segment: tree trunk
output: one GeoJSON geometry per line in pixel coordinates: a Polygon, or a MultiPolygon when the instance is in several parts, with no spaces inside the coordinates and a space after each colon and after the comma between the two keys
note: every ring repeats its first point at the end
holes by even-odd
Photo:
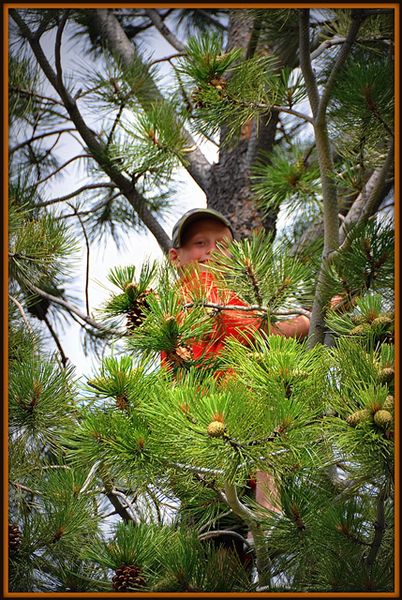
{"type": "MultiPolygon", "coordinates": [[[[279,116],[275,113],[262,118],[257,129],[256,122],[252,121],[244,124],[238,140],[227,144],[227,130],[222,127],[220,140],[221,144],[219,160],[211,169],[211,178],[207,193],[207,205],[223,213],[232,222],[236,235],[240,238],[249,237],[253,230],[262,227],[275,233],[278,210],[274,210],[268,215],[263,216],[254,201],[251,189],[250,168],[261,150],[268,154],[272,149],[274,142],[279,116]]],[[[230,17],[227,50],[236,47],[243,47],[247,56],[249,50],[254,24],[251,11],[245,10],[232,10],[230,17]]]]}

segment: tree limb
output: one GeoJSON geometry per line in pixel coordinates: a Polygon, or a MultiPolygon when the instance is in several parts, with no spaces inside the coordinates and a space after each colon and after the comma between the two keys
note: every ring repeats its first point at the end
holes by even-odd
{"type": "Polygon", "coordinates": [[[94,328],[110,334],[121,334],[118,330],[105,326],[99,323],[83,313],[76,307],[65,300],[61,298],[52,295],[48,293],[41,289],[31,282],[27,281],[25,283],[28,288],[40,296],[52,302],[61,306],[66,309],[69,313],[73,313],[82,319],[87,324],[94,328]]]}
{"type": "Polygon", "coordinates": [[[47,59],[38,41],[18,12],[13,8],[10,13],[29,43],[45,75],[63,100],[64,105],[82,138],[87,145],[88,149],[93,153],[93,157],[117,185],[144,224],[155,237],[163,251],[167,253],[171,245],[169,237],[147,207],[146,201],[137,191],[130,180],[123,175],[105,156],[105,146],[97,138],[93,131],[88,127],[81,114],[75,101],[68,92],[63,85],[59,85],[57,77],[47,59]]]}
{"type": "Polygon", "coordinates": [[[31,336],[34,336],[34,333],[29,322],[29,321],[23,308],[19,301],[14,297],[10,295],[9,296],[10,300],[12,300],[17,307],[26,326],[31,336]]]}
{"type": "MultiPolygon", "coordinates": [[[[91,10],[91,18],[100,35],[107,40],[110,47],[121,59],[125,66],[129,66],[135,58],[140,59],[136,54],[135,48],[126,35],[122,27],[112,11],[103,9],[91,10]]],[[[187,155],[188,163],[187,169],[189,173],[204,192],[208,189],[209,179],[210,163],[199,149],[193,137],[184,129],[183,132],[185,140],[186,146],[191,147],[195,146],[196,148],[193,153],[187,155]]],[[[164,102],[164,98],[158,88],[150,78],[149,85],[152,91],[152,101],[157,101],[164,102]]],[[[139,100],[145,109],[149,103],[139,97],[139,100]]]]}
{"type": "Polygon", "coordinates": [[[248,548],[253,548],[249,541],[237,532],[231,530],[227,530],[213,530],[199,535],[199,540],[203,540],[208,539],[219,537],[222,535],[226,535],[231,536],[243,542],[248,548]]]}
{"type": "Polygon", "coordinates": [[[383,199],[383,194],[388,174],[393,164],[394,158],[394,141],[392,138],[384,163],[380,169],[376,169],[370,177],[363,189],[354,202],[345,218],[340,229],[340,241],[342,245],[338,251],[342,251],[346,242],[347,235],[351,228],[358,223],[365,221],[377,211],[383,199]]]}
{"type": "Polygon", "coordinates": [[[35,184],[31,187],[37,187],[48,180],[52,177],[54,176],[71,163],[82,158],[92,158],[94,157],[90,154],[81,154],[73,157],[68,160],[64,163],[58,168],[54,171],[42,179],[35,182],[35,184]]]}
{"type": "Polygon", "coordinates": [[[96,184],[89,184],[85,185],[74,191],[66,195],[61,197],[55,198],[35,204],[35,207],[44,207],[68,200],[73,197],[78,195],[85,191],[90,189],[107,188],[112,188],[112,189],[116,188],[116,184],[109,182],[103,182],[96,184]]]}
{"type": "Polygon", "coordinates": [[[86,247],[86,265],[85,288],[85,294],[87,315],[89,316],[90,312],[89,307],[89,273],[90,251],[90,246],[88,236],[85,229],[83,222],[78,212],[72,204],[67,203],[75,213],[78,219],[82,229],[85,241],[86,247]]]}
{"type": "Polygon", "coordinates": [[[54,131],[54,130],[33,136],[31,139],[24,141],[16,145],[9,149],[9,153],[10,155],[14,153],[22,148],[26,145],[30,144],[33,142],[43,138],[56,135],[60,136],[62,133],[76,131],[76,128],[65,128],[63,129],[54,131]]]}
{"type": "Polygon", "coordinates": [[[299,16],[299,59],[300,65],[304,78],[313,114],[315,116],[317,112],[319,104],[319,96],[318,89],[314,73],[312,68],[310,56],[309,23],[309,9],[301,9],[299,16]]]}
{"type": "Polygon", "coordinates": [[[357,36],[358,31],[364,18],[362,14],[363,11],[356,10],[352,12],[352,19],[348,34],[346,39],[340,50],[334,65],[326,83],[318,106],[316,117],[317,125],[325,121],[325,116],[327,107],[339,72],[346,60],[351,50],[351,48],[357,36]]]}
{"type": "Polygon", "coordinates": [[[185,46],[173,33],[166,25],[160,16],[157,10],[153,9],[146,9],[145,12],[159,32],[166,40],[172,46],[179,52],[185,52],[185,46]]]}
{"type": "Polygon", "coordinates": [[[374,525],[375,531],[372,543],[371,544],[371,548],[366,558],[366,563],[367,567],[371,570],[374,564],[377,555],[380,548],[381,544],[384,534],[386,526],[385,521],[385,506],[386,490],[382,489],[379,494],[377,501],[377,508],[376,521],[374,525]]]}
{"type": "Polygon", "coordinates": [[[234,485],[226,481],[224,488],[227,502],[234,512],[247,523],[253,536],[256,556],[256,565],[259,577],[259,585],[265,585],[269,582],[270,576],[270,562],[267,549],[267,540],[255,513],[239,501],[236,489],[234,485]]]}

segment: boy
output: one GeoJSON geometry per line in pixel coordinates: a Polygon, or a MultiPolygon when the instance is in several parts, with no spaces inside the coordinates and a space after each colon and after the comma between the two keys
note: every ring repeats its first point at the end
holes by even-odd
{"type": "MultiPolygon", "coordinates": [[[[230,223],[226,217],[217,211],[210,209],[195,208],[185,213],[174,226],[172,236],[172,247],[169,252],[170,259],[179,271],[183,272],[185,267],[194,264],[198,265],[201,284],[204,284],[207,294],[207,298],[210,302],[219,303],[219,295],[216,287],[213,282],[213,276],[208,271],[208,263],[212,251],[223,251],[222,246],[234,239],[233,231],[230,223]]],[[[224,327],[218,344],[208,349],[208,353],[222,350],[224,337],[231,335],[236,335],[241,327],[254,327],[258,329],[261,324],[261,319],[255,317],[251,319],[242,311],[223,311],[222,316],[224,327]]],[[[308,335],[310,320],[303,315],[271,325],[270,334],[302,338],[308,335]]],[[[247,305],[234,294],[230,294],[221,304],[233,304],[241,306],[247,305]]]]}
{"type": "MultiPolygon", "coordinates": [[[[172,247],[169,252],[169,258],[182,276],[181,283],[183,294],[189,301],[191,293],[200,285],[207,301],[216,304],[227,305],[248,306],[232,292],[219,291],[215,284],[213,274],[207,270],[212,251],[225,252],[225,246],[235,238],[230,221],[223,215],[213,209],[195,208],[185,213],[176,223],[172,232],[172,247]],[[185,269],[190,266],[195,266],[198,272],[189,276],[185,269]]],[[[253,332],[259,329],[263,322],[262,318],[250,312],[231,310],[223,310],[218,313],[212,334],[202,341],[195,341],[191,347],[193,360],[202,359],[218,354],[223,348],[225,340],[228,336],[238,338],[244,343],[253,338],[253,332]]],[[[310,320],[303,315],[271,325],[270,334],[302,338],[308,335],[310,320]]],[[[275,483],[268,473],[258,471],[256,475],[255,488],[255,499],[261,505],[272,510],[278,510],[269,500],[265,492],[268,488],[275,493],[275,483]]],[[[240,545],[222,536],[221,540],[215,539],[218,544],[234,544],[239,557],[244,557],[240,545]]]]}

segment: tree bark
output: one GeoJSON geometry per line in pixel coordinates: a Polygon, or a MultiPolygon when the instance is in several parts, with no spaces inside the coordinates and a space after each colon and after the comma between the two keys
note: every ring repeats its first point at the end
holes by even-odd
{"type": "MultiPolygon", "coordinates": [[[[278,118],[278,114],[273,114],[260,124],[258,136],[256,132],[256,124],[252,122],[246,123],[243,127],[237,143],[227,144],[227,130],[222,127],[219,161],[212,166],[210,181],[207,191],[207,205],[223,213],[232,222],[235,233],[238,238],[248,237],[257,228],[263,227],[268,230],[275,230],[277,210],[264,219],[254,201],[251,189],[250,168],[260,149],[270,152],[274,142],[278,118]]],[[[244,48],[246,54],[249,47],[254,25],[251,10],[232,10],[230,16],[227,50],[236,47],[244,48]]]]}

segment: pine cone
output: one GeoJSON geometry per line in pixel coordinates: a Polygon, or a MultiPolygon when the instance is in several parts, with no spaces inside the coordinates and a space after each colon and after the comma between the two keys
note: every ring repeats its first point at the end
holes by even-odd
{"type": "Polygon", "coordinates": [[[387,410],[381,409],[383,410],[378,410],[374,415],[374,423],[379,427],[382,429],[387,429],[391,426],[393,421],[392,414],[387,410]]]}
{"type": "Polygon", "coordinates": [[[17,525],[13,523],[9,523],[9,547],[10,555],[15,555],[18,551],[20,547],[22,537],[22,533],[17,525]]]}
{"type": "Polygon", "coordinates": [[[346,421],[350,426],[354,427],[363,422],[369,419],[371,415],[371,411],[367,409],[362,409],[357,411],[356,411],[347,417],[346,421]]]}
{"type": "Polygon", "coordinates": [[[116,407],[120,410],[126,410],[129,408],[129,404],[127,396],[123,394],[124,395],[118,395],[116,398],[116,407]]]}
{"type": "Polygon", "coordinates": [[[225,424],[220,421],[213,421],[208,425],[207,429],[208,435],[211,437],[223,437],[223,436],[225,432],[225,424]]]}
{"type": "Polygon", "coordinates": [[[186,346],[177,346],[174,351],[168,353],[167,358],[171,365],[179,367],[184,365],[193,359],[193,353],[192,349],[186,346]]]}
{"type": "Polygon", "coordinates": [[[372,321],[372,326],[383,326],[387,327],[391,325],[393,323],[393,319],[388,316],[384,314],[379,316],[372,321]]]}
{"type": "Polygon", "coordinates": [[[390,383],[394,378],[394,376],[395,372],[393,367],[384,367],[379,369],[379,378],[381,383],[390,383]]]}
{"type": "Polygon", "coordinates": [[[148,307],[147,297],[153,290],[146,290],[142,293],[141,293],[133,303],[127,313],[127,326],[129,330],[133,330],[142,324],[144,317],[144,308],[148,307]]]}
{"type": "Polygon", "coordinates": [[[350,335],[361,335],[367,333],[371,330],[371,327],[369,323],[365,322],[361,323],[362,324],[357,325],[350,331],[350,335]]]}
{"type": "Polygon", "coordinates": [[[360,314],[356,314],[351,316],[351,320],[354,325],[360,325],[366,322],[366,320],[364,316],[360,314]]]}
{"type": "Polygon", "coordinates": [[[134,590],[145,586],[145,580],[141,573],[141,569],[134,565],[123,565],[115,570],[115,574],[112,579],[113,590],[116,591],[122,592],[134,590]]]}
{"type": "Polygon", "coordinates": [[[390,394],[388,394],[383,404],[383,409],[392,412],[394,409],[394,396],[390,394]]]}

